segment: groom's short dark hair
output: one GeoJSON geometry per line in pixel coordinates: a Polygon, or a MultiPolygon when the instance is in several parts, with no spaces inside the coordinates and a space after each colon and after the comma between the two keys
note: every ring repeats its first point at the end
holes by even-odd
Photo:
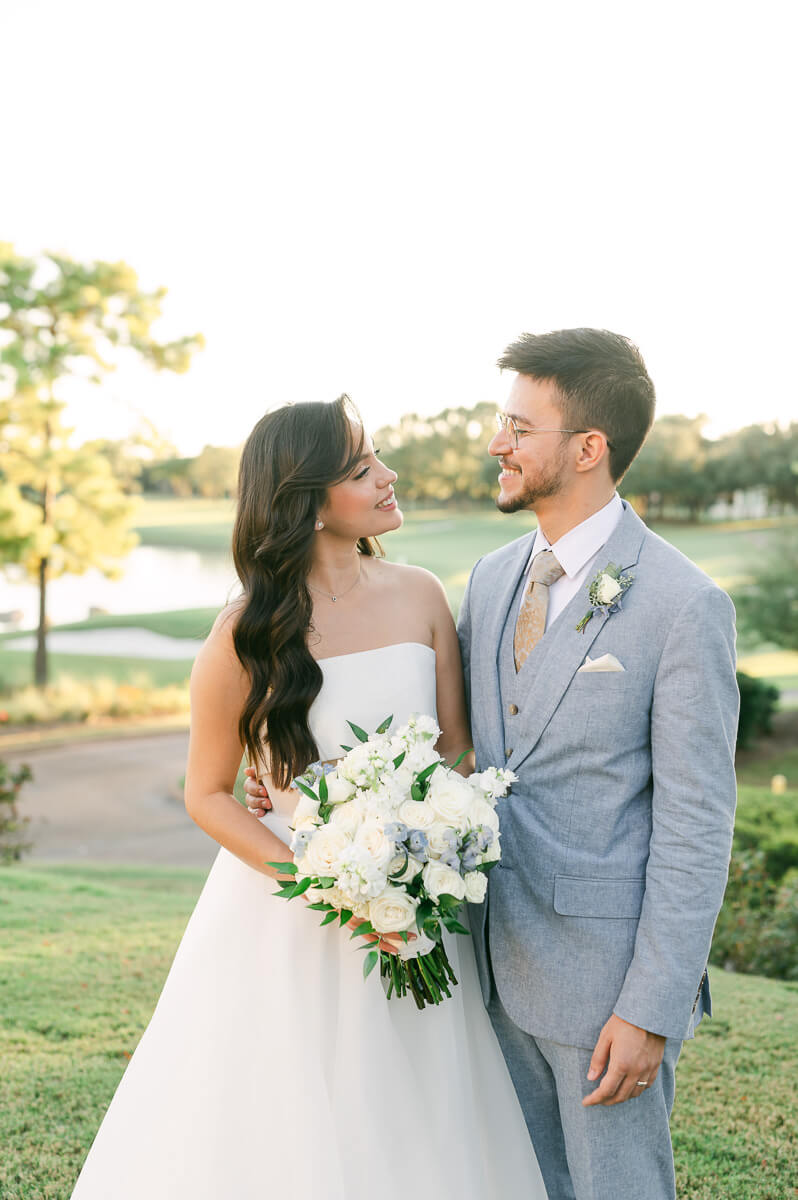
{"type": "Polygon", "coordinates": [[[609,464],[613,481],[620,480],[639,451],[653,423],[655,403],[655,391],[639,350],[629,339],[605,330],[579,328],[536,335],[524,334],[508,346],[498,361],[499,368],[509,369],[539,381],[550,381],[556,385],[564,427],[577,430],[599,429],[611,444],[609,464]]]}

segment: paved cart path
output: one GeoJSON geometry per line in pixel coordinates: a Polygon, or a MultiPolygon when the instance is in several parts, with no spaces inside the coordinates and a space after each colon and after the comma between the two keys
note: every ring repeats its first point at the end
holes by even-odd
{"type": "Polygon", "coordinates": [[[20,795],[20,811],[31,818],[29,835],[34,844],[30,859],[53,862],[90,862],[209,867],[219,847],[187,816],[179,785],[184,774],[188,742],[188,731],[173,732],[16,751],[6,756],[10,763],[28,762],[35,776],[32,782],[25,785],[20,795]]]}

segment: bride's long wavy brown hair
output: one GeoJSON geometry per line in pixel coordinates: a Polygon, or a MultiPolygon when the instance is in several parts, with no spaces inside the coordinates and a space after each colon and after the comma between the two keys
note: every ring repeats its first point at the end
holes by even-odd
{"type": "MultiPolygon", "coordinates": [[[[244,445],[239,471],[237,511],[233,535],[233,559],[244,593],[233,636],[235,651],[249,678],[250,690],[239,721],[239,733],[251,762],[267,765],[277,787],[286,788],[319,754],[309,727],[308,712],[322,685],[322,671],[308,650],[307,639],[311,630],[312,602],[306,579],[311,566],[316,519],[329,487],[341,481],[354,469],[363,451],[364,434],[361,419],[347,394],[330,403],[306,403],[284,406],[262,417],[244,445]]],[[[370,557],[380,550],[377,542],[363,537],[358,543],[359,552],[370,557]]]]}

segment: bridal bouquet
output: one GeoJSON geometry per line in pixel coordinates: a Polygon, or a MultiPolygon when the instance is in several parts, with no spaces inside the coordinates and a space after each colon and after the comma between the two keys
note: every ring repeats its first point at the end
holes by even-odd
{"type": "Polygon", "coordinates": [[[469,934],[456,918],[463,903],[484,901],[488,871],[500,860],[500,835],[495,801],[506,793],[516,777],[508,770],[491,768],[465,779],[446,764],[433,747],[441,732],[432,717],[416,714],[394,734],[390,734],[391,716],[371,736],[349,721],[358,744],[333,765],[316,764],[293,782],[302,794],[295,810],[291,847],[295,862],[269,864],[294,877],[275,894],[288,900],[308,893],[311,908],[325,913],[322,925],[338,921],[342,926],[355,917],[362,922],[351,936],[399,934],[402,942],[398,955],[363,946],[366,978],[378,963],[389,996],[411,993],[419,1009],[451,996],[450,986],[457,983],[443,944],[441,926],[453,933],[469,934]]]}

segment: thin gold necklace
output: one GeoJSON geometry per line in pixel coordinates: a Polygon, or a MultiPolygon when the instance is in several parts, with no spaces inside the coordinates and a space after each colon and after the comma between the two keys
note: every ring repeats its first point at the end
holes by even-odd
{"type": "Polygon", "coordinates": [[[343,592],[336,594],[329,593],[320,588],[310,583],[309,579],[306,580],[309,588],[327,597],[333,602],[337,602],[338,599],[348,594],[359,583],[362,573],[362,557],[359,564],[359,570],[358,575],[354,582],[343,592]]]}

